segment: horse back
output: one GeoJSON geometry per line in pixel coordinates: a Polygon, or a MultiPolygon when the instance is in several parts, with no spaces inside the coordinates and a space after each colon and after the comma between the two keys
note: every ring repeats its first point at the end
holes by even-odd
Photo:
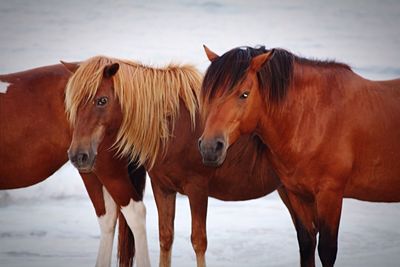
{"type": "Polygon", "coordinates": [[[391,88],[395,90],[399,90],[400,92],[400,78],[398,79],[387,80],[379,81],[375,82],[383,86],[384,87],[391,88]]]}
{"type": "Polygon", "coordinates": [[[346,195],[363,200],[374,201],[400,201],[400,103],[400,79],[383,81],[365,81],[358,95],[358,101],[352,101],[352,110],[349,106],[347,114],[357,114],[351,121],[353,154],[354,158],[353,169],[353,174],[348,183],[346,195]]]}

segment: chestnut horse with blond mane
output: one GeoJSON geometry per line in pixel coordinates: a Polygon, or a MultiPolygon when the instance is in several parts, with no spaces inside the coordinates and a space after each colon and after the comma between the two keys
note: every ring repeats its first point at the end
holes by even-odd
{"type": "Polygon", "coordinates": [[[171,251],[174,233],[175,200],[177,192],[187,195],[189,199],[192,221],[191,241],[196,254],[197,266],[205,266],[205,253],[207,245],[206,220],[208,196],[231,201],[259,198],[277,189],[286,204],[286,195],[268,161],[265,147],[257,137],[249,135],[241,138],[231,149],[234,156],[228,157],[224,164],[218,169],[203,166],[197,147],[197,141],[202,129],[198,122],[198,96],[202,78],[198,71],[191,66],[170,65],[164,68],[155,68],[130,61],[97,56],[71,68],[75,72],[69,81],[66,91],[66,107],[71,122],[74,127],[73,138],[69,152],[70,159],[80,171],[105,172],[110,174],[102,182],[113,197],[120,203],[135,208],[125,190],[125,181],[116,179],[112,175],[120,166],[112,159],[116,155],[130,157],[146,167],[149,173],[159,216],[160,266],[171,266],[171,251]]]}
{"type": "Polygon", "coordinates": [[[318,250],[323,267],[334,266],[337,252],[337,240],[343,197],[355,198],[360,200],[382,202],[400,202],[400,80],[382,81],[371,81],[358,76],[345,64],[304,59],[282,49],[267,50],[263,47],[258,48],[242,47],[233,49],[220,56],[205,47],[206,53],[211,62],[204,79],[201,92],[202,110],[206,123],[199,147],[204,161],[215,166],[223,163],[227,154],[234,152],[227,149],[238,141],[241,135],[254,133],[261,138],[270,151],[270,160],[274,168],[286,190],[296,218],[295,222],[300,246],[301,266],[315,266],[316,233],[319,233],[318,250]]]}
{"type": "MultiPolygon", "coordinates": [[[[64,108],[64,101],[65,87],[71,73],[62,64],[58,64],[10,74],[0,75],[0,84],[5,86],[0,96],[0,190],[26,187],[43,181],[68,161],[67,150],[70,144],[72,135],[64,108]]],[[[116,205],[103,186],[97,176],[91,173],[80,173],[97,215],[101,232],[100,241],[96,266],[106,267],[111,265],[111,257],[114,235],[114,231],[118,213],[116,205]]],[[[145,179],[145,172],[143,167],[138,168],[132,164],[129,173],[127,167],[121,176],[131,180],[138,199],[142,199],[145,179]]],[[[124,219],[120,215],[119,226],[120,233],[119,248],[125,248],[132,238],[131,234],[127,230],[127,225],[124,219]]],[[[121,266],[128,266],[135,249],[131,247],[127,254],[124,250],[119,252],[121,266]]],[[[126,162],[126,158],[120,160],[126,162]]]]}

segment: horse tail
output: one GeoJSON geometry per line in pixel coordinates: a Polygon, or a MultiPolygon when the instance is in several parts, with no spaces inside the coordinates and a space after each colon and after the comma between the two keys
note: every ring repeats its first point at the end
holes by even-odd
{"type": "MultiPolygon", "coordinates": [[[[124,267],[129,267],[133,266],[133,260],[135,253],[135,249],[134,238],[133,234],[128,225],[121,211],[119,211],[118,247],[118,262],[119,266],[124,267]]],[[[128,166],[128,171],[130,179],[135,189],[139,196],[139,200],[143,200],[143,195],[145,186],[146,176],[146,172],[145,168],[134,163],[130,163],[128,166]]]]}

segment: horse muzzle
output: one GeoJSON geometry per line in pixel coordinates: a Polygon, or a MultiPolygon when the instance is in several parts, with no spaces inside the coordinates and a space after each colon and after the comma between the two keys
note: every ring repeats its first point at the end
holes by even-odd
{"type": "Polygon", "coordinates": [[[68,155],[69,159],[73,165],[77,168],[79,172],[86,173],[93,172],[96,155],[91,151],[77,150],[79,151],[74,152],[68,151],[68,155]]]}
{"type": "Polygon", "coordinates": [[[198,141],[198,145],[200,153],[201,153],[202,159],[203,164],[207,166],[216,167],[220,166],[224,161],[225,160],[227,147],[225,139],[220,137],[216,137],[218,138],[209,139],[205,140],[206,139],[200,138],[198,141]]]}

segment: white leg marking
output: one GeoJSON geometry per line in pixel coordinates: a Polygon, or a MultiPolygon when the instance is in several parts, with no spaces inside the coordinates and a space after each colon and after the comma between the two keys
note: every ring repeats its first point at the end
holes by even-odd
{"type": "Polygon", "coordinates": [[[7,90],[10,85],[9,83],[4,82],[0,81],[0,93],[4,93],[4,95],[7,91],[7,90]]]}
{"type": "Polygon", "coordinates": [[[125,218],[134,236],[136,253],[135,254],[136,262],[138,267],[146,267],[150,266],[149,254],[147,241],[146,226],[146,210],[145,206],[142,201],[136,202],[131,199],[128,205],[120,209],[125,218]]]}
{"type": "Polygon", "coordinates": [[[103,193],[106,213],[98,218],[99,223],[101,232],[100,240],[100,244],[96,263],[96,267],[111,267],[111,262],[113,243],[114,238],[115,228],[117,217],[117,206],[116,204],[104,186],[103,189],[103,193]]]}

